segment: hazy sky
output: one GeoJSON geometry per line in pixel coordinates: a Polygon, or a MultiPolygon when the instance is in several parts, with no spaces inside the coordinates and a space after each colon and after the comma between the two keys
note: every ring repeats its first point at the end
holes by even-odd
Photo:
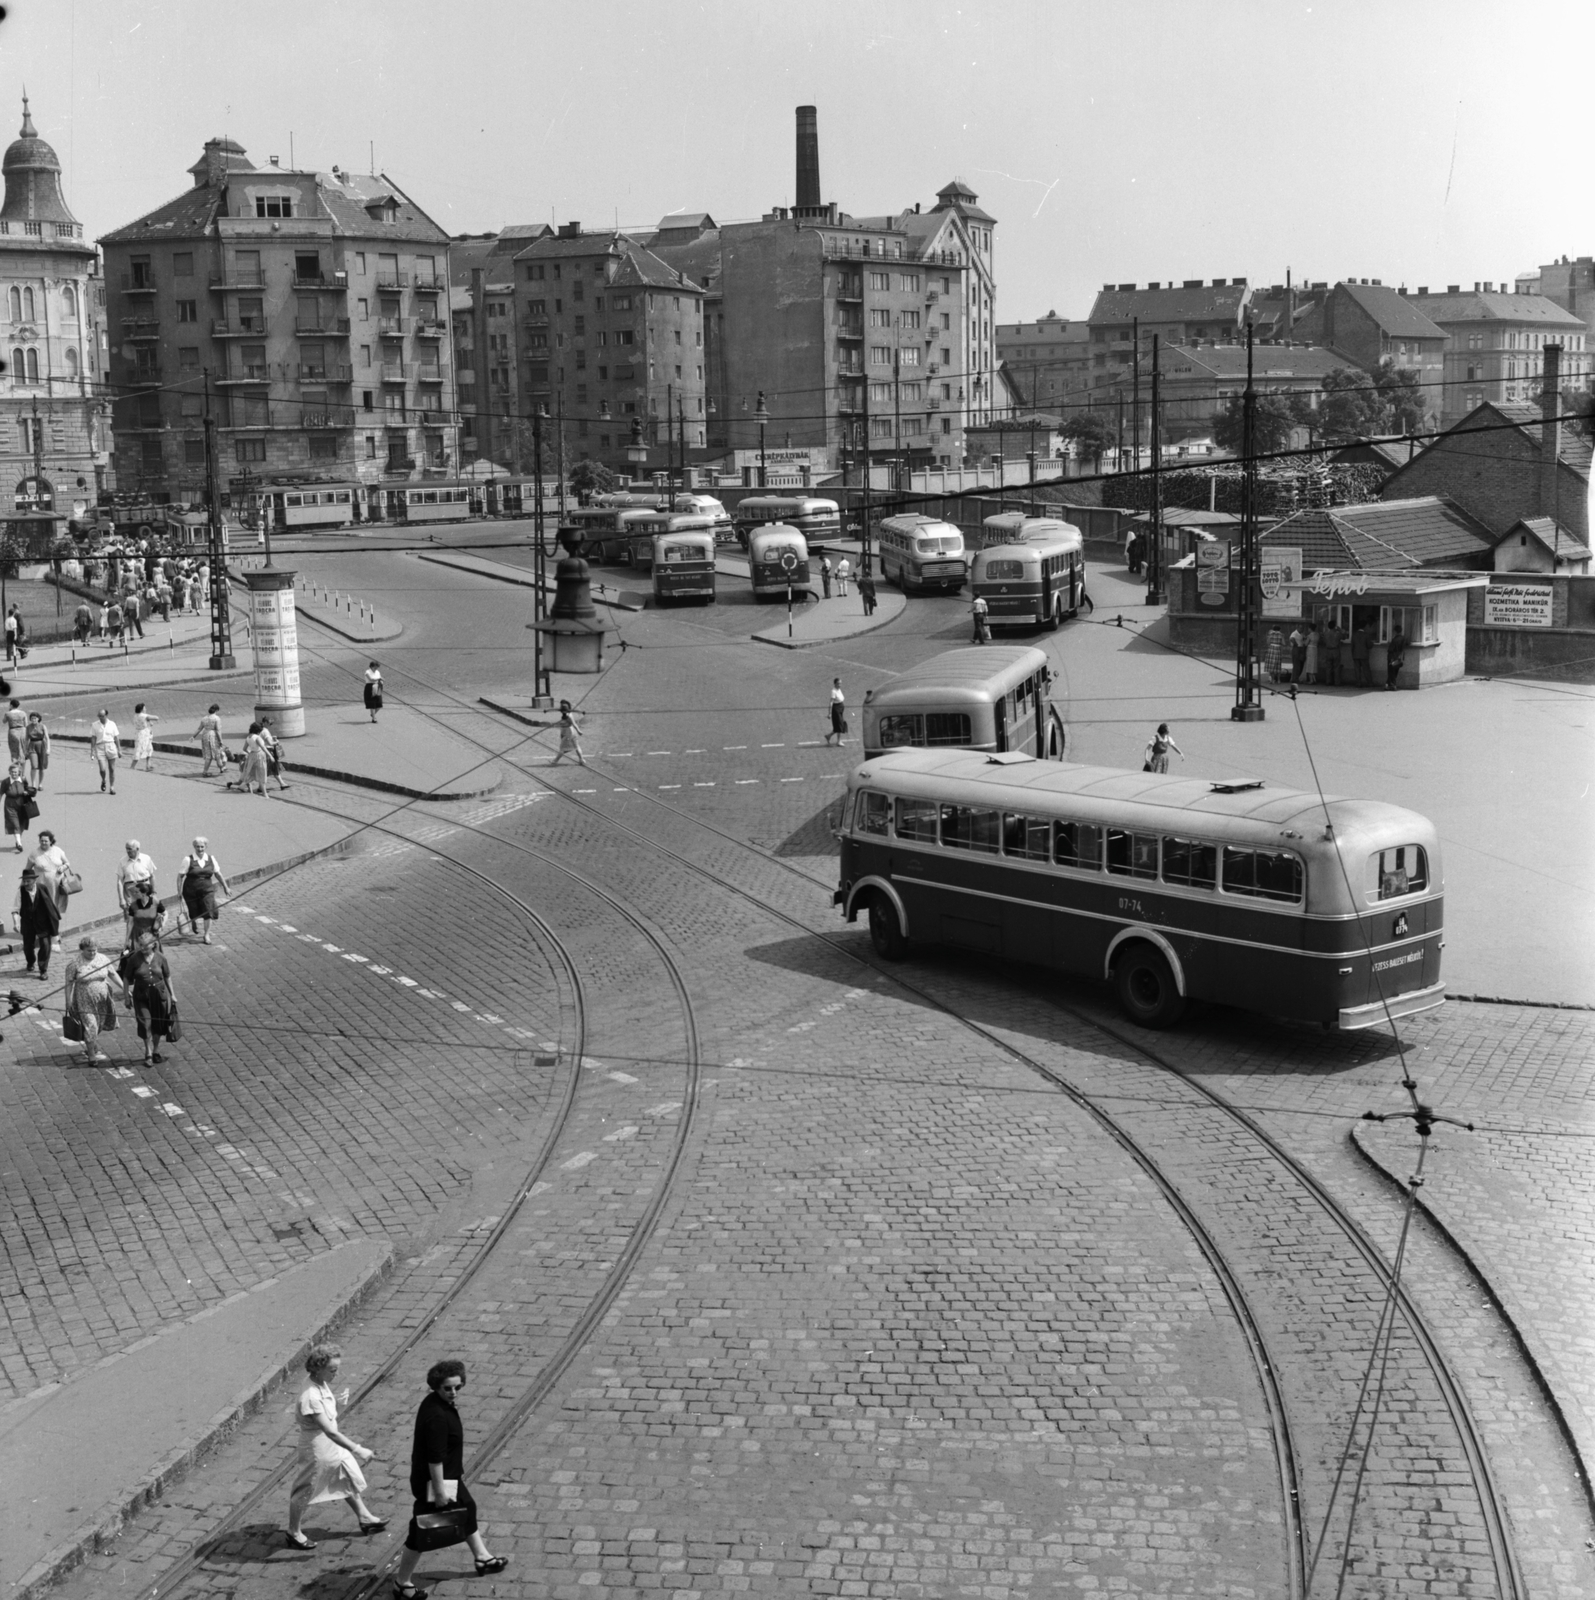
{"type": "Polygon", "coordinates": [[[793,199],[793,106],[818,105],[823,196],[858,214],[904,208],[960,176],[997,220],[998,315],[1005,321],[1086,313],[1101,283],[1247,275],[1253,283],[1360,276],[1413,285],[1504,279],[1558,255],[1595,253],[1595,123],[1588,108],[1595,11],[1589,0],[1145,0],[952,3],[948,0],[726,0],[558,5],[536,0],[279,0],[263,7],[224,0],[14,0],[0,29],[0,104],[16,107],[25,82],[39,129],[63,158],[69,203],[95,236],[180,193],[206,136],[226,131],[262,166],[273,153],[304,167],[365,169],[369,154],[451,233],[537,220],[645,224],[676,208],[741,220],[793,199]]]}

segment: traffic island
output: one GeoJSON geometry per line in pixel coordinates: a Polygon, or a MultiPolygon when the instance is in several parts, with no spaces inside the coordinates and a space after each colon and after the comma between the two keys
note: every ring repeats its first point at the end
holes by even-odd
{"type": "Polygon", "coordinates": [[[787,649],[809,648],[870,633],[896,620],[908,603],[900,592],[877,589],[877,606],[872,614],[867,614],[857,593],[807,603],[801,598],[793,603],[789,633],[784,603],[769,608],[780,612],[780,622],[751,634],[754,641],[787,649]]]}

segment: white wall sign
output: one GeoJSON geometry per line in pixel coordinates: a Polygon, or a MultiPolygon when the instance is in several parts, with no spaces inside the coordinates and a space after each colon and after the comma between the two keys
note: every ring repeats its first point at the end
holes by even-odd
{"type": "Polygon", "coordinates": [[[1298,547],[1264,546],[1259,553],[1259,571],[1262,600],[1261,614],[1265,617],[1298,617],[1302,611],[1298,589],[1302,574],[1302,550],[1298,547]]]}
{"type": "Polygon", "coordinates": [[[1485,594],[1484,620],[1487,625],[1499,624],[1523,626],[1550,626],[1552,621],[1552,586],[1548,584],[1522,583],[1498,584],[1492,582],[1485,594]]]}

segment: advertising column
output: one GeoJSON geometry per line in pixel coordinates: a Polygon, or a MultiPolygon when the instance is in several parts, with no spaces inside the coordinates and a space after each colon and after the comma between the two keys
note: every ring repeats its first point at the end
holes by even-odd
{"type": "Polygon", "coordinates": [[[273,731],[281,738],[303,736],[306,730],[300,687],[293,571],[269,566],[244,573],[250,592],[250,612],[255,664],[255,716],[270,715],[273,731]]]}

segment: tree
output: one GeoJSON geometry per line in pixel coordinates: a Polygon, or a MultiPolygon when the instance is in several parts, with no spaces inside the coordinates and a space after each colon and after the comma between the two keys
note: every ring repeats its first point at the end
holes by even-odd
{"type": "Polygon", "coordinates": [[[1113,440],[1115,431],[1112,421],[1100,411],[1084,411],[1075,414],[1066,421],[1061,431],[1064,438],[1074,443],[1079,453],[1100,463],[1101,458],[1108,444],[1113,440]]]}
{"type": "Polygon", "coordinates": [[[1385,426],[1391,431],[1414,433],[1423,428],[1432,408],[1420,384],[1421,373],[1415,369],[1397,367],[1393,359],[1388,357],[1381,361],[1373,376],[1374,383],[1386,407],[1385,426]]]}
{"type": "Polygon", "coordinates": [[[584,458],[574,463],[568,474],[570,488],[584,501],[593,494],[610,492],[617,481],[614,472],[603,464],[590,458],[584,458]]]}
{"type": "Polygon", "coordinates": [[[1387,411],[1386,400],[1367,373],[1352,368],[1337,368],[1323,379],[1323,398],[1319,410],[1319,425],[1325,437],[1331,440],[1351,440],[1384,431],[1387,411]]]}
{"type": "Polygon", "coordinates": [[[1565,387],[1560,394],[1560,411],[1563,416],[1571,418],[1568,424],[1570,429],[1586,438],[1595,438],[1595,394],[1565,387]]]}
{"type": "MultiPolygon", "coordinates": [[[[1254,416],[1254,449],[1265,454],[1284,449],[1288,446],[1292,431],[1299,423],[1292,397],[1272,392],[1257,393],[1254,416]]],[[[1235,395],[1214,418],[1214,441],[1221,447],[1239,454],[1244,447],[1244,395],[1235,395]]]]}

